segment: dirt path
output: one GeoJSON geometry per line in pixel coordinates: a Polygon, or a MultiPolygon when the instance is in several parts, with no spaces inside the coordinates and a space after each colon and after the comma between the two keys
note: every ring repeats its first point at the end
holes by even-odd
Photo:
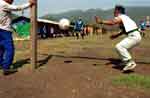
{"type": "MultiPolygon", "coordinates": [[[[26,67],[20,68],[18,72],[9,76],[5,77],[2,75],[0,75],[0,98],[150,98],[150,94],[149,91],[145,91],[144,89],[130,88],[129,88],[125,86],[117,86],[112,84],[112,78],[123,74],[121,70],[115,69],[112,68],[112,62],[115,61],[114,57],[114,53],[111,53],[111,54],[110,57],[108,56],[110,53],[108,52],[104,52],[106,48],[98,47],[89,47],[87,48],[83,48],[84,51],[80,50],[81,51],[76,51],[79,49],[72,50],[71,52],[67,52],[65,55],[63,51],[61,51],[56,54],[55,53],[51,54],[51,53],[44,55],[45,60],[45,64],[33,72],[30,68],[31,67],[26,67]]],[[[150,68],[146,62],[139,61],[138,64],[139,65],[135,70],[134,74],[135,73],[143,75],[149,75],[150,73],[150,68]]]]}

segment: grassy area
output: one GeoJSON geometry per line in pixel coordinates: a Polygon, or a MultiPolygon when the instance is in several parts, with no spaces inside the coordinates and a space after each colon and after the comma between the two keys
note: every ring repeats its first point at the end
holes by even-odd
{"type": "Polygon", "coordinates": [[[115,77],[112,81],[113,84],[116,85],[120,85],[133,88],[139,88],[143,89],[150,90],[150,77],[149,76],[145,76],[136,74],[130,74],[128,75],[122,75],[115,77]]]}
{"type": "MultiPolygon", "coordinates": [[[[52,39],[38,40],[38,55],[45,54],[55,54],[69,56],[83,56],[96,57],[94,56],[101,57],[116,57],[118,56],[114,50],[114,47],[116,44],[117,43],[125,37],[123,36],[114,40],[109,39],[110,33],[108,32],[107,34],[103,35],[99,35],[87,36],[84,40],[80,39],[78,40],[74,37],[68,37],[56,38],[52,39]],[[86,55],[87,50],[88,52],[89,50],[91,54],[90,55],[86,55]]],[[[30,58],[30,50],[31,42],[28,40],[24,40],[26,41],[15,41],[15,55],[14,62],[18,61],[19,60],[26,59],[30,58]]],[[[144,47],[144,50],[150,47],[149,40],[150,40],[149,37],[145,37],[147,38],[143,38],[142,42],[139,47],[138,45],[139,50],[133,51],[133,55],[138,61],[142,61],[149,62],[149,54],[147,54],[147,51],[142,51],[139,49],[143,49],[144,47]],[[136,53],[138,52],[141,51],[138,55],[136,53]]],[[[149,36],[150,34],[148,34],[148,35],[149,36]]],[[[150,32],[146,32],[148,33],[150,32]]]]}
{"type": "MultiPolygon", "coordinates": [[[[29,76],[34,76],[37,75],[38,80],[46,81],[42,79],[48,79],[46,84],[50,85],[53,81],[59,83],[55,85],[64,87],[64,85],[68,85],[68,91],[71,91],[70,85],[71,86],[76,88],[77,85],[81,85],[81,87],[77,88],[78,89],[86,88],[82,86],[84,86],[84,84],[87,84],[87,88],[91,91],[87,91],[89,92],[94,91],[97,87],[97,91],[99,95],[99,91],[106,92],[109,88],[110,87],[115,88],[120,87],[121,89],[125,87],[125,92],[127,92],[131,87],[131,91],[134,90],[141,91],[141,90],[145,92],[150,90],[150,77],[148,76],[149,72],[149,68],[150,63],[149,61],[150,57],[148,53],[150,52],[149,47],[150,49],[150,43],[149,45],[150,37],[143,38],[142,42],[141,42],[140,46],[136,47],[135,50],[131,51],[133,53],[133,57],[135,58],[138,63],[140,68],[132,74],[122,74],[120,70],[114,69],[112,68],[112,64],[113,60],[117,59],[118,55],[117,54],[115,50],[114,52],[114,47],[124,36],[119,38],[115,40],[110,40],[109,37],[110,34],[106,34],[101,37],[100,35],[96,36],[87,36],[84,40],[80,39],[78,40],[77,41],[75,37],[67,37],[48,39],[42,40],[38,40],[38,65],[42,66],[42,69],[37,69],[36,72],[38,73],[32,73],[32,75],[29,72],[29,76]],[[70,61],[73,63],[66,63],[66,61],[70,61]],[[48,78],[52,77],[52,82],[48,78]],[[68,78],[68,80],[66,79],[62,79],[62,77],[68,78]],[[56,78],[58,80],[55,80],[55,76],[56,78]],[[147,75],[143,75],[143,73],[145,74],[147,75]],[[54,80],[53,79],[54,76],[54,80]]],[[[18,76],[24,75],[24,71],[28,76],[28,70],[29,70],[33,67],[30,63],[30,54],[31,56],[30,47],[31,42],[29,41],[15,41],[15,56],[14,61],[13,68],[18,68],[19,70],[18,74],[21,74],[18,76]]],[[[90,98],[98,98],[96,97],[90,96],[92,97],[90,98]]],[[[121,97],[113,97],[116,98],[123,98],[121,97]]],[[[113,91],[109,91],[114,93],[114,88],[113,91]]],[[[17,79],[14,74],[15,79],[13,80],[17,79]]],[[[64,91],[64,88],[62,88],[62,91],[64,91]]],[[[120,91],[120,89],[116,89],[118,90],[116,91],[120,91]]],[[[132,91],[138,94],[136,91],[132,91]]],[[[1,71],[0,69],[0,75],[1,73],[2,69],[1,71]]],[[[139,97],[142,98],[146,98],[144,97],[139,97]]],[[[21,82],[19,81],[19,83],[23,83],[21,82]]],[[[31,83],[25,82],[29,84],[31,83]]],[[[59,88],[61,87],[57,87],[55,88],[59,88]]],[[[133,97],[129,97],[127,98],[131,98],[133,97]]],[[[119,95],[118,93],[115,94],[119,95]]],[[[58,90],[53,91],[56,92],[56,91],[58,90]]],[[[31,79],[32,80],[35,78],[31,79]]],[[[84,91],[87,92],[86,90],[84,91]]],[[[95,91],[94,94],[95,96],[95,91]]]]}

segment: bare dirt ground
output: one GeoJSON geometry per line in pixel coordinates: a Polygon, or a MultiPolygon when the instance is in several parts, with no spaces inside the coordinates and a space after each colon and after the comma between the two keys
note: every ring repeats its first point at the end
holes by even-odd
{"type": "MultiPolygon", "coordinates": [[[[93,36],[95,37],[90,36],[83,40],[77,40],[74,38],[60,38],[56,39],[40,40],[38,44],[39,44],[38,55],[39,63],[38,61],[39,66],[36,70],[32,70],[32,66],[30,64],[30,59],[29,61],[30,53],[29,48],[27,44],[29,44],[28,42],[24,42],[24,45],[21,49],[17,42],[16,49],[16,54],[14,63],[14,67],[18,68],[18,72],[14,74],[8,76],[4,76],[0,73],[0,98],[150,98],[150,91],[140,88],[133,88],[123,85],[115,85],[112,83],[112,79],[117,76],[122,75],[127,75],[120,70],[112,68],[112,65],[117,63],[117,55],[113,49],[115,44],[120,40],[112,41],[105,36],[101,38],[100,36],[93,36]]],[[[149,38],[143,39],[143,40],[140,46],[132,50],[132,53],[138,64],[134,72],[127,74],[137,74],[145,76],[150,76],[150,56],[149,52],[150,52],[149,38]]]]}

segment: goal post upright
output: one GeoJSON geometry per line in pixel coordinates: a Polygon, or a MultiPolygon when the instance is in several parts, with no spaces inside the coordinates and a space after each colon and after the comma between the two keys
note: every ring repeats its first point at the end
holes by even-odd
{"type": "Polygon", "coordinates": [[[35,3],[30,9],[30,18],[31,28],[30,33],[31,31],[31,38],[30,36],[31,42],[31,64],[33,67],[33,69],[37,68],[37,4],[38,0],[34,0],[35,2],[35,3]]]}

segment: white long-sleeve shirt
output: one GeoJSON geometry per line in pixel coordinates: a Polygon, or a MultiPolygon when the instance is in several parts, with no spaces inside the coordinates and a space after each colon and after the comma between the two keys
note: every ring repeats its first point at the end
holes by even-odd
{"type": "Polygon", "coordinates": [[[23,5],[16,5],[18,6],[9,4],[3,0],[0,0],[0,29],[7,30],[7,31],[11,31],[11,25],[10,27],[11,23],[11,11],[18,11],[28,8],[30,5],[30,3],[27,3],[23,5]]]}

